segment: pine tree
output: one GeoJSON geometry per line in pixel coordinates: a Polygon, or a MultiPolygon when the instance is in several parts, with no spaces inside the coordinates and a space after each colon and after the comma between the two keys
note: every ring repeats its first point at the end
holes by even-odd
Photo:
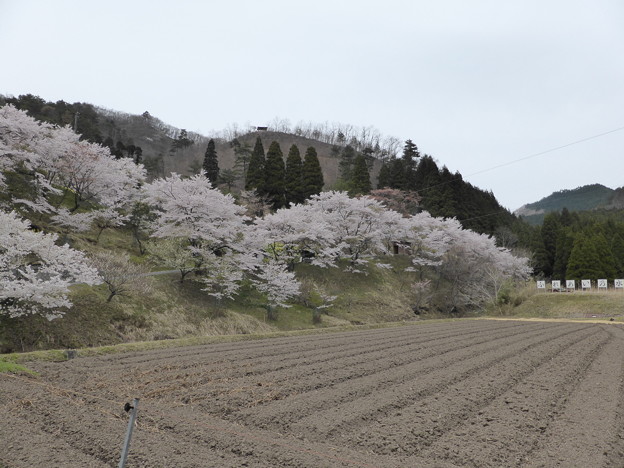
{"type": "Polygon", "coordinates": [[[348,145],[343,148],[339,164],[340,172],[340,178],[344,183],[349,183],[351,179],[354,161],[357,154],[355,150],[351,145],[348,145]]]}
{"type": "Polygon", "coordinates": [[[233,186],[239,178],[239,174],[236,170],[232,169],[225,169],[220,172],[219,179],[219,183],[227,186],[227,191],[231,191],[233,186]]]}
{"type": "Polygon", "coordinates": [[[177,150],[186,148],[190,146],[195,142],[188,138],[188,133],[186,129],[181,129],[180,133],[176,139],[172,142],[172,146],[170,152],[174,154],[177,150]]]}
{"type": "Polygon", "coordinates": [[[616,277],[620,278],[624,277],[624,238],[618,233],[616,233],[613,238],[611,244],[611,250],[613,257],[615,261],[616,273],[616,277]]]}
{"type": "Polygon", "coordinates": [[[285,168],[282,151],[278,142],[273,141],[270,146],[267,152],[265,167],[265,179],[264,192],[268,197],[273,209],[277,210],[285,205],[285,168]]]}
{"type": "Polygon", "coordinates": [[[597,250],[589,238],[584,234],[580,233],[576,237],[569,259],[566,274],[566,279],[573,279],[577,280],[588,279],[597,279],[602,276],[601,272],[598,266],[600,261],[597,250]]]}
{"type": "Polygon", "coordinates": [[[389,187],[401,190],[405,189],[407,185],[406,181],[404,164],[402,159],[398,159],[394,157],[388,162],[389,168],[389,187]]]}
{"type": "Polygon", "coordinates": [[[553,273],[558,234],[560,229],[560,215],[556,212],[548,213],[545,217],[542,225],[541,232],[547,257],[544,259],[546,263],[543,267],[543,271],[546,277],[551,277],[553,273]]]}
{"type": "Polygon", "coordinates": [[[405,184],[403,188],[405,190],[415,190],[415,174],[418,158],[421,157],[417,147],[409,138],[405,143],[402,158],[404,174],[403,180],[405,184]]]}
{"type": "Polygon", "coordinates": [[[390,188],[390,168],[388,163],[384,163],[381,168],[378,177],[377,188],[380,189],[386,188],[390,188]]]}
{"type": "Polygon", "coordinates": [[[554,259],[553,274],[553,278],[561,280],[566,279],[567,266],[569,261],[569,259],[574,243],[574,236],[566,229],[561,229],[559,232],[556,243],[556,249],[554,259]]]}
{"type": "Polygon", "coordinates": [[[289,150],[286,163],[285,176],[285,193],[286,203],[291,204],[295,204],[302,203],[305,198],[303,194],[302,181],[302,162],[299,149],[294,143],[289,150]]]}
{"type": "Polygon", "coordinates": [[[214,185],[216,184],[219,178],[219,169],[217,153],[215,147],[215,143],[213,139],[210,139],[208,143],[204,158],[203,164],[203,168],[206,176],[212,183],[214,185]]]}
{"type": "Polygon", "coordinates": [[[302,190],[304,198],[306,199],[313,195],[318,194],[322,191],[324,183],[323,175],[316,151],[314,147],[309,147],[306,151],[302,168],[302,190]]]}
{"type": "Polygon", "coordinates": [[[236,137],[230,142],[230,146],[234,149],[235,159],[234,168],[240,172],[243,178],[245,178],[247,173],[248,166],[252,153],[252,149],[250,145],[246,142],[241,144],[236,137]]]}
{"type": "Polygon", "coordinates": [[[616,272],[616,264],[612,254],[612,252],[603,233],[597,232],[591,237],[591,241],[598,255],[599,262],[598,267],[601,273],[601,278],[606,278],[611,280],[615,278],[616,272]]]}
{"type": "Polygon", "coordinates": [[[257,137],[255,145],[250,158],[245,181],[245,190],[254,190],[258,192],[258,194],[264,194],[265,180],[265,155],[263,145],[260,137],[257,137]]]}
{"type": "Polygon", "coordinates": [[[349,194],[353,196],[356,195],[368,194],[372,188],[368,169],[364,155],[359,154],[356,158],[355,157],[350,185],[349,194]]]}

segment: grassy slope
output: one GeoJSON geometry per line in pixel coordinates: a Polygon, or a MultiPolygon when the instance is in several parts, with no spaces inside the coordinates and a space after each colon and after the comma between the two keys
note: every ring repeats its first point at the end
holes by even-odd
{"type": "Polygon", "coordinates": [[[514,317],[531,318],[547,318],[584,320],[599,319],[609,321],[612,317],[615,322],[624,322],[624,292],[618,291],[595,292],[553,293],[542,292],[538,293],[532,290],[522,292],[523,299],[521,303],[515,307],[506,309],[502,315],[514,317]]]}
{"type": "MultiPolygon", "coordinates": [[[[322,269],[305,264],[297,266],[297,274],[308,289],[317,288],[327,294],[339,296],[332,307],[327,309],[320,324],[312,324],[313,307],[320,304],[317,300],[300,301],[287,309],[279,309],[277,321],[266,321],[265,299],[250,287],[244,287],[236,300],[219,303],[202,291],[199,283],[192,281],[179,282],[179,276],[174,274],[154,276],[144,279],[150,286],[147,292],[131,294],[125,297],[117,296],[110,302],[105,302],[108,295],[107,286],[90,287],[81,284],[72,288],[71,299],[74,305],[64,317],[50,322],[42,318],[30,317],[19,319],[0,318],[0,352],[28,351],[42,349],[91,347],[131,342],[205,336],[267,333],[282,330],[292,330],[407,320],[413,319],[405,274],[401,273],[408,259],[393,258],[394,270],[367,269],[367,274],[344,273],[343,268],[322,269]]],[[[130,253],[132,261],[143,264],[146,257],[139,257],[132,243],[130,231],[122,230],[104,230],[99,242],[95,243],[96,232],[91,232],[66,239],[71,246],[89,252],[104,250],[130,253]]],[[[55,228],[40,219],[39,225],[47,231],[55,228]]]]}

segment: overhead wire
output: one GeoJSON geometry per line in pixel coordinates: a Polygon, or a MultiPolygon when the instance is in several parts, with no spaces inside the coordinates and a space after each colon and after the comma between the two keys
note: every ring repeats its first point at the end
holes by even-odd
{"type": "MultiPolygon", "coordinates": [[[[523,161],[540,156],[595,139],[614,133],[624,130],[624,125],[611,130],[590,136],[548,149],[512,160],[471,173],[464,177],[470,177],[514,164],[523,161]]],[[[418,193],[442,186],[450,184],[464,178],[460,173],[460,176],[448,181],[440,182],[417,190],[418,193]]],[[[457,221],[463,222],[495,215],[510,211],[507,209],[503,209],[492,213],[469,218],[462,219],[457,221]]]]}

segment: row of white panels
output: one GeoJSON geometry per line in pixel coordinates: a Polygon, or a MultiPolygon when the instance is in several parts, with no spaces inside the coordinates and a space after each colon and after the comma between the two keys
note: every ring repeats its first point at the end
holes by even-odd
{"type": "MultiPolygon", "coordinates": [[[[596,287],[600,289],[609,289],[609,281],[606,279],[591,280],[587,279],[578,281],[574,280],[567,280],[563,281],[557,280],[551,280],[551,290],[570,289],[576,289],[578,286],[582,289],[591,289],[592,287],[596,287]]],[[[624,279],[615,279],[613,282],[613,287],[617,289],[624,289],[624,279]]],[[[546,281],[537,281],[537,289],[546,289],[546,281]]]]}

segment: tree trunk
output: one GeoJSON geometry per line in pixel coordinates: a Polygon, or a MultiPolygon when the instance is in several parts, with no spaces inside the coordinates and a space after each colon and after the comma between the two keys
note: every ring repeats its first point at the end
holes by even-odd
{"type": "Polygon", "coordinates": [[[319,307],[314,307],[313,310],[312,323],[315,324],[320,324],[322,320],[321,315],[321,309],[317,308],[319,307]]]}
{"type": "Polygon", "coordinates": [[[267,311],[267,318],[269,321],[273,321],[277,320],[277,311],[275,307],[271,305],[267,305],[266,307],[267,311]]]}

